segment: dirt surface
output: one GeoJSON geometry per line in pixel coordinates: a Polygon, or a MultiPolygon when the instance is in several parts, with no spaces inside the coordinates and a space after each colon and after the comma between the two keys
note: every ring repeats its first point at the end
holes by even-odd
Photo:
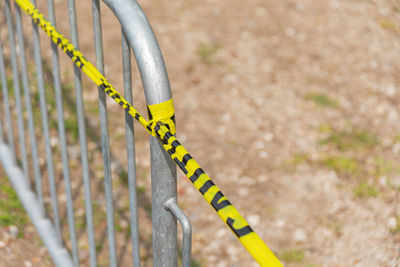
{"type": "Polygon", "coordinates": [[[9,267],[13,267],[50,266],[54,266],[49,255],[48,254],[47,249],[43,246],[35,229],[33,226],[29,226],[23,228],[24,235],[16,238],[10,235],[10,227],[0,227],[0,255],[1,261],[0,266],[9,267]]]}
{"type": "MultiPolygon", "coordinates": [[[[291,1],[287,0],[207,1],[180,0],[176,1],[140,1],[152,25],[160,44],[169,74],[176,112],[178,137],[271,249],[277,254],[286,266],[400,266],[400,123],[400,74],[400,2],[395,0],[339,0],[323,1],[313,0],[291,1]]],[[[193,258],[197,266],[258,266],[186,178],[179,172],[178,179],[179,203],[189,216],[193,226],[193,258]]],[[[143,261],[146,266],[151,264],[151,232],[146,206],[151,198],[150,192],[148,144],[147,134],[136,126],[138,137],[137,154],[138,184],[143,192],[140,199],[141,232],[143,261]]],[[[106,68],[107,77],[122,91],[119,27],[108,11],[103,15],[106,68]]],[[[81,47],[87,57],[94,62],[89,1],[80,1],[78,13],[81,47]]],[[[110,104],[110,131],[112,152],[124,146],[124,125],[121,111],[117,105],[110,104]]],[[[135,70],[134,104],[145,115],[144,99],[137,70],[135,70]]],[[[114,188],[117,209],[126,207],[127,192],[116,176],[114,188]]],[[[89,85],[84,94],[88,110],[97,105],[96,89],[89,85]]],[[[61,32],[68,32],[67,14],[57,13],[61,32]]],[[[101,184],[102,172],[95,164],[96,184],[101,184]]],[[[72,70],[65,68],[63,79],[71,83],[72,70]]],[[[117,235],[119,244],[126,243],[124,229],[117,235]]],[[[92,160],[101,163],[101,155],[93,153],[92,160]]],[[[97,129],[98,121],[94,118],[87,123],[97,129]]],[[[130,261],[127,254],[120,263],[125,267],[130,261]]],[[[105,199],[99,194],[94,201],[101,205],[105,199]]],[[[117,160],[125,165],[124,155],[118,155],[117,160]]],[[[59,11],[67,4],[57,1],[59,11]]],[[[100,256],[103,265],[107,265],[106,256],[100,256]]],[[[83,264],[88,253],[81,253],[83,264]]],[[[81,244],[86,242],[82,233],[81,244]]]]}

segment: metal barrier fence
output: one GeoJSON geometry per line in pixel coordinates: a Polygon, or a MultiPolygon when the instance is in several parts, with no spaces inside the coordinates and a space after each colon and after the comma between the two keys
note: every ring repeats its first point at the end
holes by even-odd
{"type": "MultiPolygon", "coordinates": [[[[65,92],[61,81],[60,64],[57,45],[52,44],[51,51],[43,51],[37,25],[32,23],[34,66],[30,64],[27,54],[29,44],[25,44],[21,10],[9,0],[0,3],[0,10],[5,19],[0,21],[0,67],[2,94],[0,133],[0,159],[3,167],[47,248],[56,266],[77,266],[83,263],[79,254],[83,252],[77,233],[74,191],[70,184],[76,181],[82,181],[84,198],[84,219],[90,266],[98,266],[98,247],[102,241],[97,238],[95,220],[98,209],[94,210],[93,193],[93,175],[89,158],[87,126],[82,89],[81,70],[74,65],[75,110],[77,127],[73,129],[79,133],[80,164],[71,170],[70,148],[72,144],[68,137],[72,134],[66,125],[65,92]],[[51,54],[51,71],[44,66],[42,52],[51,54]],[[56,109],[56,123],[52,123],[48,108],[49,104],[56,109]],[[58,146],[54,147],[51,135],[58,128],[58,146]],[[62,179],[65,193],[65,201],[60,201],[60,185],[62,179]],[[56,103],[49,103],[49,87],[56,103]],[[40,161],[40,154],[45,153],[46,163],[40,161]],[[50,75],[53,83],[49,86],[46,79],[50,75]],[[67,218],[67,227],[63,221],[67,218]],[[61,163],[61,170],[56,168],[61,163]],[[46,184],[43,180],[47,176],[46,184]]],[[[131,47],[137,61],[145,93],[147,105],[162,103],[171,99],[171,92],[163,59],[156,39],[144,13],[135,0],[103,0],[115,15],[121,24],[124,97],[132,103],[131,47]]],[[[183,266],[190,266],[191,242],[191,227],[188,218],[176,205],[176,166],[154,136],[150,141],[152,192],[151,210],[153,262],[154,266],[176,266],[178,262],[177,227],[176,218],[181,222],[183,231],[182,262],[183,266]]],[[[108,115],[104,90],[99,88],[98,97],[102,160],[104,175],[104,187],[106,212],[109,266],[118,266],[118,250],[117,252],[114,201],[111,174],[112,157],[109,142],[108,115]]],[[[127,183],[129,190],[129,211],[130,217],[129,230],[131,237],[133,266],[140,266],[138,207],[136,184],[135,137],[132,118],[125,114],[126,131],[127,183]]],[[[92,0],[92,16],[97,68],[104,73],[103,45],[100,0],[92,0]]],[[[71,40],[74,46],[79,48],[75,0],[68,0],[68,10],[71,40]]],[[[56,26],[54,0],[47,0],[48,18],[52,24],[56,26]]]]}

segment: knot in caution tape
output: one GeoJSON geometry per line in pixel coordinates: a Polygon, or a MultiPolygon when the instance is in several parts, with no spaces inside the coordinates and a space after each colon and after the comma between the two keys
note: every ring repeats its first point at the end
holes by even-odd
{"type": "Polygon", "coordinates": [[[150,105],[147,106],[148,110],[150,127],[153,129],[152,134],[154,136],[156,136],[156,132],[154,130],[157,124],[166,126],[166,127],[174,136],[176,133],[175,118],[175,114],[172,97],[171,99],[161,103],[150,105]]]}

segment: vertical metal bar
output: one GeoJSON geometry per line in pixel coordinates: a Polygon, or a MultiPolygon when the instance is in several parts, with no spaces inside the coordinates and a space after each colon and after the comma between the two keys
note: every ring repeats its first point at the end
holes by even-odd
{"type": "MultiPolygon", "coordinates": [[[[57,195],[54,178],[54,170],[52,158],[52,154],[50,142],[50,137],[48,124],[47,109],[46,101],[45,97],[43,88],[39,88],[39,97],[43,129],[45,142],[46,153],[48,172],[49,183],[52,202],[53,214],[53,218],[55,225],[56,230],[59,236],[61,242],[61,230],[59,216],[57,199],[57,195]]],[[[8,0],[5,2],[9,2],[8,0]]],[[[12,43],[9,44],[13,45],[12,43]]]]}
{"type": "Polygon", "coordinates": [[[1,108],[0,110],[0,143],[4,143],[4,139],[3,126],[2,118],[1,113],[1,108]]]}
{"type": "Polygon", "coordinates": [[[0,143],[4,144],[4,137],[3,126],[3,122],[2,118],[1,109],[0,110],[0,143]]]}
{"type": "MultiPolygon", "coordinates": [[[[6,83],[5,70],[3,55],[2,42],[0,37],[0,77],[2,81],[2,84],[6,83]]],[[[4,139],[3,124],[1,111],[1,107],[0,109],[0,142],[3,143],[4,143],[4,139]]],[[[0,10],[1,8],[1,3],[0,5],[0,10]]],[[[0,27],[0,31],[1,33],[1,29],[0,27]]],[[[6,106],[5,109],[6,111],[6,106]]]]}
{"type": "Polygon", "coordinates": [[[8,142],[9,148],[11,152],[12,161],[15,165],[15,154],[14,141],[11,115],[9,101],[8,88],[6,74],[4,60],[3,54],[3,50],[1,36],[0,37],[0,72],[2,84],[2,90],[4,106],[7,125],[8,137],[8,142]]]}
{"type": "MultiPolygon", "coordinates": [[[[100,126],[101,134],[101,144],[103,160],[104,177],[104,181],[106,201],[106,206],[108,238],[110,266],[117,266],[116,240],[115,239],[114,213],[113,202],[112,183],[111,176],[110,157],[109,142],[107,110],[105,94],[104,90],[99,87],[98,89],[99,101],[98,99],[99,107],[100,126]]],[[[94,29],[94,34],[96,57],[96,65],[99,71],[104,74],[103,44],[102,37],[101,14],[99,0],[92,0],[93,25],[94,29]]]]}
{"type": "MultiPolygon", "coordinates": [[[[36,141],[35,130],[35,125],[33,113],[32,108],[30,90],[28,72],[26,60],[25,47],[23,32],[22,24],[21,11],[18,5],[15,3],[16,19],[16,23],[17,33],[20,51],[19,55],[22,73],[22,82],[24,91],[25,101],[26,108],[28,117],[28,124],[30,136],[31,149],[35,181],[36,192],[38,196],[40,204],[44,207],[43,204],[43,198],[41,180],[41,176],[38,159],[38,154],[36,141]]],[[[43,75],[39,81],[39,85],[42,84],[43,86],[43,75]]],[[[37,57],[37,49],[35,49],[35,57],[37,57]]],[[[37,72],[39,76],[39,70],[37,67],[37,72]]]]}
{"type": "Polygon", "coordinates": [[[17,110],[17,120],[18,124],[20,148],[21,152],[23,169],[26,179],[26,183],[30,184],[29,183],[29,175],[27,155],[26,149],[25,130],[23,118],[23,114],[21,98],[20,86],[18,68],[15,42],[14,38],[13,21],[12,22],[11,8],[9,0],[5,0],[5,14],[8,26],[8,31],[10,44],[11,54],[11,58],[13,77],[13,82],[16,102],[17,110]]]}
{"type": "MultiPolygon", "coordinates": [[[[82,173],[84,185],[85,204],[86,214],[86,221],[88,234],[90,254],[90,260],[91,266],[97,266],[96,260],[95,241],[93,219],[92,201],[90,180],[88,158],[88,150],[86,136],[86,128],[84,116],[84,110],[81,75],[80,69],[74,65],[74,83],[76,95],[76,104],[79,136],[82,168],[82,173]]],[[[70,28],[72,43],[79,50],[79,45],[76,14],[75,1],[73,0],[68,0],[68,9],[70,28]]],[[[47,2],[51,2],[52,8],[54,11],[53,0],[47,2]]],[[[53,10],[53,19],[55,23],[54,12],[53,10]]]]}
{"type": "Polygon", "coordinates": [[[3,122],[2,118],[1,109],[0,110],[0,143],[4,144],[4,137],[3,126],[3,122]]]}
{"type": "MultiPolygon", "coordinates": [[[[66,146],[64,128],[60,129],[59,126],[59,133],[61,145],[63,149],[61,150],[63,165],[63,174],[64,180],[67,199],[67,210],[71,244],[74,262],[77,266],[79,262],[78,252],[78,248],[76,236],[72,197],[70,182],[69,172],[68,159],[66,155],[66,146]]],[[[39,36],[38,29],[36,24],[32,22],[34,41],[34,50],[39,93],[42,107],[43,102],[46,106],[46,94],[45,89],[43,72],[42,65],[42,57],[40,47],[40,41],[39,36]]],[[[42,110],[42,116],[44,133],[46,139],[46,133],[49,136],[48,118],[47,113],[47,107],[42,110]]],[[[48,170],[53,169],[52,155],[50,142],[48,139],[46,142],[46,148],[48,160],[48,166],[52,166],[48,170]]],[[[51,172],[49,172],[50,179],[54,179],[54,170],[51,172]],[[52,174],[53,178],[50,178],[52,174]]],[[[37,1],[32,1],[35,6],[37,1]]],[[[17,10],[19,8],[16,6],[17,10]]]]}
{"type": "MultiPolygon", "coordinates": [[[[140,253],[139,238],[138,215],[138,207],[136,185],[136,169],[135,150],[134,129],[133,118],[127,113],[125,114],[126,130],[126,143],[127,151],[128,173],[129,192],[130,210],[130,217],[133,261],[135,267],[140,267],[140,253]]],[[[132,82],[131,59],[131,53],[129,43],[121,27],[122,41],[122,58],[123,66],[124,88],[124,98],[131,104],[133,99],[132,94],[132,82]]]]}
{"type": "Polygon", "coordinates": [[[153,258],[154,266],[177,266],[177,227],[176,220],[173,215],[164,208],[164,205],[167,200],[173,198],[176,202],[176,169],[174,163],[170,160],[169,156],[163,149],[158,141],[155,137],[151,137],[150,140],[151,164],[152,162],[151,170],[152,182],[151,180],[152,190],[152,218],[153,240],[153,258]]]}
{"type": "Polygon", "coordinates": [[[183,234],[182,241],[182,266],[185,267],[190,267],[191,263],[191,253],[192,233],[192,229],[189,218],[188,217],[178,206],[175,201],[171,199],[171,200],[166,202],[165,204],[165,208],[172,212],[172,213],[179,221],[181,225],[182,229],[182,236],[183,234]]]}

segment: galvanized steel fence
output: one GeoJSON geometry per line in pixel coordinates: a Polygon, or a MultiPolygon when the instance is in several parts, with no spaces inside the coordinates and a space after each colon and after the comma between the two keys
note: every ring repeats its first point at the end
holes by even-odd
{"type": "MultiPolygon", "coordinates": [[[[96,227],[94,219],[98,210],[94,210],[93,193],[93,172],[90,165],[88,143],[88,126],[85,115],[81,70],[75,65],[73,73],[75,96],[75,108],[76,120],[75,135],[78,131],[80,163],[71,169],[70,149],[72,141],[68,138],[70,125],[66,125],[65,95],[73,92],[66,92],[61,81],[60,61],[56,44],[51,43],[51,51],[43,51],[37,25],[32,22],[32,43],[25,44],[25,31],[20,9],[13,1],[5,0],[0,3],[0,66],[2,102],[0,108],[0,159],[3,167],[47,248],[56,266],[77,266],[82,264],[82,248],[77,231],[76,222],[75,195],[71,183],[78,181],[83,183],[84,206],[85,244],[87,243],[89,259],[83,263],[92,266],[98,266],[99,248],[103,239],[96,238],[96,227]],[[53,106],[57,114],[55,123],[51,121],[48,106],[53,106]],[[52,133],[57,129],[58,143],[54,148],[52,133]],[[42,53],[51,53],[51,63],[44,61],[42,53]],[[62,180],[65,200],[60,201],[60,184],[62,180]],[[34,65],[30,61],[29,53],[33,53],[34,65]],[[40,154],[45,154],[45,164],[41,160],[40,154]],[[49,99],[49,87],[54,100],[49,99]],[[48,78],[49,74],[52,80],[49,86],[48,78]],[[56,168],[60,163],[63,168],[56,168]],[[68,227],[64,223],[65,216],[68,227]]],[[[103,0],[121,23],[122,55],[124,96],[128,102],[132,102],[131,49],[133,50],[140,72],[146,98],[147,105],[162,103],[171,99],[171,92],[163,59],[156,39],[144,13],[135,0],[103,0]]],[[[178,262],[177,227],[176,218],[180,221],[183,229],[182,262],[183,266],[190,266],[191,248],[191,228],[189,219],[176,205],[176,166],[154,136],[150,140],[152,190],[151,210],[153,262],[154,266],[176,266],[178,262]]],[[[118,266],[118,257],[115,220],[116,212],[114,208],[112,181],[112,154],[109,143],[108,115],[104,90],[98,89],[98,116],[100,123],[100,138],[104,176],[104,188],[106,212],[109,266],[118,266]]],[[[129,228],[132,250],[132,262],[134,266],[140,266],[138,207],[136,184],[135,143],[135,136],[132,117],[125,114],[126,130],[126,173],[129,191],[129,228]]],[[[104,69],[101,11],[99,0],[92,0],[92,16],[97,70],[103,73],[104,69]]],[[[68,11],[71,43],[77,48],[79,47],[75,0],[68,0],[68,11]]],[[[54,0],[47,0],[48,18],[52,24],[56,26],[54,0]]]]}

